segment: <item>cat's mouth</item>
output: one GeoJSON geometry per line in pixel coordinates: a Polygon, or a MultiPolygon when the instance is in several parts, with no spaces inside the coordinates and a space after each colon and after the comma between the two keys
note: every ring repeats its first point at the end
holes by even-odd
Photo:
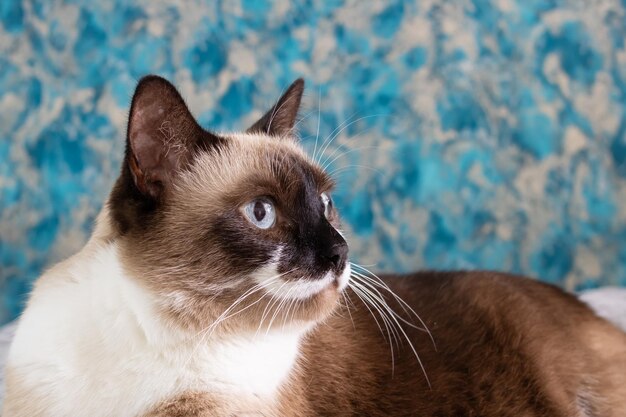
{"type": "Polygon", "coordinates": [[[351,267],[349,262],[347,262],[341,274],[337,274],[333,271],[326,272],[322,278],[312,280],[308,278],[293,279],[289,279],[282,277],[269,283],[265,286],[265,290],[272,295],[278,298],[289,299],[304,300],[309,299],[323,292],[330,290],[339,293],[345,289],[348,285],[351,273],[351,267]]]}

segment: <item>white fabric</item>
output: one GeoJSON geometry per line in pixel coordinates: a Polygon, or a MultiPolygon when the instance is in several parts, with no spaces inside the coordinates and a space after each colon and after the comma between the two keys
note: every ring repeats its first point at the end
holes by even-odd
{"type": "Polygon", "coordinates": [[[580,298],[594,309],[597,314],[612,322],[626,331],[626,288],[608,287],[591,290],[581,293],[580,298]]]}

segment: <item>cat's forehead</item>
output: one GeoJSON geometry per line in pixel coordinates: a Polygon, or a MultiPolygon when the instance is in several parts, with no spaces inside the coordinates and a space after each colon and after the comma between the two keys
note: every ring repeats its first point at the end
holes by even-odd
{"type": "Polygon", "coordinates": [[[229,195],[235,197],[251,197],[266,193],[294,196],[302,188],[321,192],[330,191],[334,186],[334,182],[322,168],[310,158],[294,138],[287,137],[281,138],[255,133],[223,133],[219,136],[224,139],[218,147],[197,157],[191,170],[186,174],[182,192],[189,193],[211,194],[215,197],[229,195]]]}

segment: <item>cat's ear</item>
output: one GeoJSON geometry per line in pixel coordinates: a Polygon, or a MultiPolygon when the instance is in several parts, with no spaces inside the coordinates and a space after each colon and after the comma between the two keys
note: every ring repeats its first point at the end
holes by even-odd
{"type": "Polygon", "coordinates": [[[279,137],[288,135],[291,133],[296,121],[304,89],[304,80],[301,77],[291,84],[287,90],[270,110],[246,131],[250,133],[262,133],[279,137]]]}
{"type": "Polygon", "coordinates": [[[203,130],[194,119],[181,96],[173,85],[161,77],[150,75],[140,80],[133,97],[128,124],[126,162],[138,189],[143,195],[158,199],[171,183],[175,175],[191,161],[199,141],[203,139],[203,130]]]}

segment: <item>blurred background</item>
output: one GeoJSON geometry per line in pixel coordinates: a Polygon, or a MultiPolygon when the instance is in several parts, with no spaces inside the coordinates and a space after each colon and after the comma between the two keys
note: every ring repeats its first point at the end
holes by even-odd
{"type": "Polygon", "coordinates": [[[2,0],[0,4],[0,325],[19,314],[32,281],[48,266],[80,249],[90,234],[93,222],[120,170],[129,101],[139,77],[156,72],[176,83],[204,128],[220,130],[243,130],[266,110],[295,77],[305,77],[307,90],[299,128],[303,143],[312,153],[319,126],[318,152],[340,182],[334,198],[343,216],[354,260],[380,271],[406,271],[421,268],[495,269],[522,273],[575,290],[607,285],[626,285],[626,6],[625,0],[543,0],[297,1],[293,0],[157,1],[132,2],[113,0],[88,1],[2,0]]]}

